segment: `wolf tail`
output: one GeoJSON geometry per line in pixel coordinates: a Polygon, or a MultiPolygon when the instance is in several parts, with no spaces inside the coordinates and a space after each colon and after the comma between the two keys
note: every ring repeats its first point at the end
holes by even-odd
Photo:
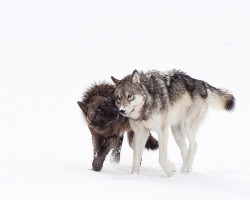
{"type": "Polygon", "coordinates": [[[147,141],[145,145],[145,148],[148,150],[154,150],[158,149],[159,145],[157,140],[150,134],[147,141]]]}
{"type": "Polygon", "coordinates": [[[212,107],[216,109],[224,109],[227,111],[231,111],[234,109],[235,105],[235,99],[233,95],[229,93],[229,91],[221,89],[216,88],[211,86],[207,84],[208,102],[208,104],[212,107]]]}

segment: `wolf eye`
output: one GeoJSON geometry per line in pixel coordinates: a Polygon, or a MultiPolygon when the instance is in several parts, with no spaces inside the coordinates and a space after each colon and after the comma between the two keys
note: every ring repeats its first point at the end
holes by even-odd
{"type": "Polygon", "coordinates": [[[121,100],[119,98],[116,100],[117,104],[120,104],[121,100]]]}
{"type": "Polygon", "coordinates": [[[132,101],[134,97],[132,94],[129,94],[127,98],[128,98],[129,101],[132,101]]]}

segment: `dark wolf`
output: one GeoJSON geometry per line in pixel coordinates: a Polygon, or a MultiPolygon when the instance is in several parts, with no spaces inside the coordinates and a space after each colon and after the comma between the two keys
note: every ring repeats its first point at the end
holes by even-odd
{"type": "Polygon", "coordinates": [[[134,152],[132,168],[132,172],[139,172],[141,159],[144,145],[149,134],[149,130],[153,130],[158,133],[159,147],[159,162],[164,171],[168,176],[172,176],[175,170],[175,166],[169,161],[167,155],[168,133],[168,127],[170,127],[175,140],[180,149],[182,155],[183,163],[181,170],[182,173],[191,172],[193,160],[197,149],[197,144],[195,138],[196,133],[210,106],[215,108],[222,109],[229,111],[233,110],[235,105],[235,97],[226,90],[215,88],[204,81],[195,79],[191,77],[183,72],[177,70],[173,70],[165,72],[151,71],[147,73],[139,72],[135,70],[132,75],[128,75],[124,79],[120,80],[111,77],[116,84],[116,90],[114,94],[114,99],[116,99],[116,104],[122,115],[128,117],[132,128],[135,133],[134,142],[134,152]],[[187,149],[186,141],[187,137],[190,145],[187,149]]]}
{"type": "MultiPolygon", "coordinates": [[[[92,135],[93,151],[94,158],[92,164],[92,169],[95,171],[99,171],[103,168],[103,163],[108,153],[112,150],[111,160],[115,162],[120,162],[120,153],[122,145],[124,132],[127,131],[128,140],[131,148],[133,147],[133,138],[134,134],[129,124],[128,119],[122,116],[119,112],[112,97],[115,90],[115,86],[110,84],[103,83],[101,84],[95,84],[84,93],[82,101],[77,102],[79,106],[83,112],[84,117],[87,123],[89,129],[92,135]]],[[[158,141],[150,135],[147,138],[147,142],[144,147],[148,149],[154,150],[158,148],[158,141]]]]}

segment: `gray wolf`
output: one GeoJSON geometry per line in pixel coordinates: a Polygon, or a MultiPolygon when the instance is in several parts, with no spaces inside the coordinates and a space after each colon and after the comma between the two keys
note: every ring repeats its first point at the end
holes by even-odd
{"type": "Polygon", "coordinates": [[[197,143],[195,137],[199,127],[207,112],[209,106],[219,109],[223,109],[229,111],[233,110],[235,103],[235,97],[226,90],[216,88],[203,81],[192,78],[183,72],[176,70],[172,70],[164,72],[152,71],[146,73],[135,71],[121,80],[111,77],[113,81],[116,85],[116,89],[113,96],[116,101],[116,105],[119,109],[122,115],[129,118],[130,124],[135,134],[134,139],[134,143],[132,169],[132,173],[136,172],[139,173],[141,159],[144,145],[149,134],[149,130],[153,130],[158,133],[159,149],[159,164],[168,176],[172,176],[175,171],[175,167],[169,160],[167,156],[167,149],[169,133],[169,127],[170,127],[174,138],[180,149],[183,161],[181,172],[186,173],[192,171],[192,165],[197,148],[197,143]],[[186,138],[188,138],[189,144],[189,148],[187,147],[186,138]]]}
{"type": "MultiPolygon", "coordinates": [[[[127,131],[128,139],[130,146],[132,147],[134,134],[129,124],[128,119],[120,115],[118,110],[112,98],[115,89],[114,85],[103,83],[100,84],[94,84],[84,93],[82,101],[77,102],[83,113],[83,115],[87,123],[89,129],[92,135],[92,139],[94,158],[92,164],[92,169],[95,171],[99,171],[102,169],[104,161],[108,153],[112,150],[111,160],[115,162],[120,162],[120,153],[122,145],[123,137],[124,132],[127,131]]],[[[147,142],[144,147],[153,150],[158,148],[158,141],[150,135],[147,138],[147,142]]]]}

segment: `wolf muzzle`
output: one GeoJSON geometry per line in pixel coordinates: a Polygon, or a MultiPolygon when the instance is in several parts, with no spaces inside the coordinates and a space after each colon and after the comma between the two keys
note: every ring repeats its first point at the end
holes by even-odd
{"type": "Polygon", "coordinates": [[[126,110],[122,105],[119,111],[121,114],[125,114],[126,110]]]}

